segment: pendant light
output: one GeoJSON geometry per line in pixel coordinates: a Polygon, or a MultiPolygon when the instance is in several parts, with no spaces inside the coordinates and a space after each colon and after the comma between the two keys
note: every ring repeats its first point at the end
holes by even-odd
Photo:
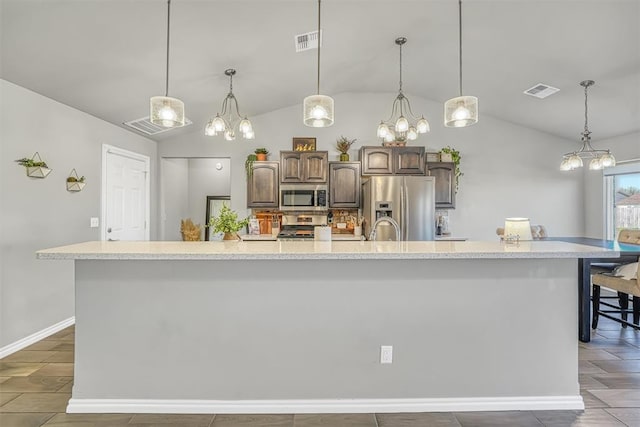
{"type": "Polygon", "coordinates": [[[458,0],[459,8],[459,90],[460,96],[447,100],[444,105],[444,123],[446,127],[463,127],[475,124],[478,120],[478,99],[473,96],[463,96],[462,85],[462,0],[458,0]]]}
{"type": "Polygon", "coordinates": [[[180,127],[185,125],[184,103],[180,99],[168,97],[169,87],[169,57],[170,35],[170,8],[171,0],[167,0],[167,43],[166,66],[166,75],[165,96],[155,96],[150,98],[150,121],[154,124],[164,127],[170,128],[175,127],[180,127]]]}
{"type": "Polygon", "coordinates": [[[399,92],[393,102],[391,116],[386,120],[381,121],[377,130],[377,136],[387,143],[391,143],[395,142],[404,143],[408,140],[414,140],[418,138],[418,134],[426,133],[430,131],[430,126],[427,120],[423,116],[419,118],[413,115],[408,98],[404,95],[402,87],[402,47],[408,40],[404,37],[400,37],[395,40],[395,44],[399,46],[399,64],[400,68],[399,79],[399,92]],[[409,122],[409,118],[416,122],[414,124],[409,122]]]}
{"type": "Polygon", "coordinates": [[[318,43],[317,52],[317,91],[316,95],[312,95],[305,98],[303,104],[303,111],[304,125],[312,127],[327,127],[332,125],[334,121],[334,100],[328,96],[320,94],[320,64],[321,42],[321,0],[318,0],[318,26],[317,39],[318,43]]]}
{"type": "Polygon", "coordinates": [[[255,134],[251,122],[246,116],[244,117],[240,114],[238,102],[233,92],[233,77],[236,73],[236,69],[228,69],[224,72],[230,79],[230,89],[222,104],[221,112],[216,114],[207,124],[204,131],[206,136],[214,136],[222,132],[225,139],[229,141],[234,140],[236,135],[236,124],[240,133],[244,139],[255,139],[255,134]]]}
{"type": "Polygon", "coordinates": [[[579,83],[584,88],[585,100],[585,123],[583,132],[581,133],[582,146],[580,150],[564,154],[560,167],[561,171],[568,171],[583,167],[583,159],[590,160],[589,165],[589,170],[599,170],[608,167],[615,166],[616,162],[614,157],[609,150],[596,150],[592,148],[590,141],[590,136],[591,132],[588,129],[588,116],[587,91],[589,87],[596,83],[592,80],[586,80],[579,83]]]}

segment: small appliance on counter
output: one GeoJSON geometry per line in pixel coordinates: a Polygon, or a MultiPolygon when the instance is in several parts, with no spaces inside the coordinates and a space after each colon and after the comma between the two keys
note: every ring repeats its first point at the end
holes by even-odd
{"type": "Polygon", "coordinates": [[[317,226],[327,226],[327,215],[311,214],[299,214],[297,215],[282,215],[281,229],[278,235],[278,240],[314,240],[314,228],[317,226]]]}

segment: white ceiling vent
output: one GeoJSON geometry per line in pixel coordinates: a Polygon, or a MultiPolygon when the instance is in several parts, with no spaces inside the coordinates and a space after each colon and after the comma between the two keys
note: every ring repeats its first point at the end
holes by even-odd
{"type": "MultiPolygon", "coordinates": [[[[318,30],[294,36],[294,41],[296,49],[296,53],[304,51],[313,49],[317,49],[318,45],[318,30]]],[[[322,47],[322,30],[320,33],[320,42],[322,47]]]]}
{"type": "MultiPolygon", "coordinates": [[[[126,126],[146,135],[154,135],[178,128],[168,128],[159,126],[154,124],[150,122],[148,115],[147,117],[142,118],[122,123],[126,126]]],[[[192,121],[185,117],[185,126],[192,124],[192,121]]]]}
{"type": "Polygon", "coordinates": [[[560,89],[544,84],[539,83],[524,91],[525,94],[536,97],[542,99],[547,97],[559,91],[560,89]]]}

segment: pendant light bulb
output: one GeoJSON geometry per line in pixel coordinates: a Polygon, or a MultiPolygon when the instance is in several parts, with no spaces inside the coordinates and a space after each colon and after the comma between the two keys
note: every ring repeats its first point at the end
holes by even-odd
{"type": "Polygon", "coordinates": [[[316,95],[306,97],[303,102],[303,121],[306,126],[315,127],[330,127],[334,122],[334,100],[328,96],[320,94],[320,66],[322,37],[321,26],[321,0],[318,0],[318,23],[317,38],[318,42],[317,51],[317,90],[316,95]]]}
{"type": "Polygon", "coordinates": [[[446,127],[465,127],[477,123],[478,119],[478,99],[473,96],[463,96],[462,83],[462,30],[462,9],[461,0],[458,0],[459,10],[459,88],[460,96],[447,100],[444,105],[444,123],[446,127]]]}
{"type": "Polygon", "coordinates": [[[168,96],[169,88],[169,58],[170,36],[170,8],[171,0],[167,0],[167,33],[166,56],[166,71],[165,92],[165,96],[155,96],[150,98],[150,121],[154,124],[164,127],[170,128],[175,127],[181,127],[185,125],[185,121],[184,104],[180,99],[174,98],[168,96]]]}

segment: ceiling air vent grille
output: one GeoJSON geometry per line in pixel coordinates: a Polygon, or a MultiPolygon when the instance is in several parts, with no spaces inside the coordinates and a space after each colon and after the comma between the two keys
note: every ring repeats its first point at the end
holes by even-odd
{"type": "MultiPolygon", "coordinates": [[[[296,49],[296,53],[308,50],[317,49],[318,45],[318,30],[294,36],[294,41],[296,49]]],[[[320,40],[322,37],[322,31],[320,34],[320,40]]],[[[322,43],[322,40],[319,41],[322,43]]]]}
{"type": "MultiPolygon", "coordinates": [[[[167,128],[156,125],[150,122],[149,117],[146,117],[122,123],[126,126],[146,135],[156,135],[176,128],[167,128]]],[[[185,117],[185,126],[192,124],[192,121],[185,117]]]]}
{"type": "Polygon", "coordinates": [[[524,91],[523,93],[528,95],[542,99],[547,97],[559,91],[560,89],[544,84],[539,83],[524,91]]]}

